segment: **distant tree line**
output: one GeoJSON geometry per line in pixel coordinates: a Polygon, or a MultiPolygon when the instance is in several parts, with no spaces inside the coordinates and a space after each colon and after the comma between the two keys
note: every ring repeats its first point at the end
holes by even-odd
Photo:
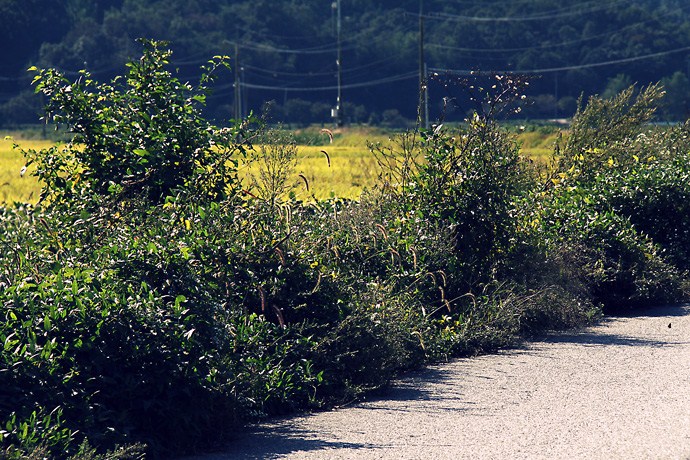
{"type": "MultiPolygon", "coordinates": [[[[690,23],[687,13],[690,8],[683,0],[579,1],[566,5],[556,0],[479,1],[459,0],[341,0],[341,69],[344,118],[347,122],[398,125],[415,118],[419,100],[420,5],[424,29],[424,60],[429,72],[439,74],[429,82],[429,116],[463,118],[470,109],[470,96],[457,88],[456,74],[447,70],[461,71],[464,86],[472,85],[466,71],[516,71],[533,76],[528,101],[519,118],[559,118],[573,115],[579,97],[597,94],[610,97],[631,83],[663,82],[667,95],[659,115],[668,120],[685,119],[690,109],[690,23]]],[[[265,103],[272,100],[271,118],[295,124],[329,123],[336,100],[337,2],[275,0],[0,0],[0,39],[5,54],[0,62],[0,126],[36,123],[42,102],[30,88],[29,66],[60,68],[72,79],[84,68],[102,82],[121,72],[126,61],[141,52],[134,39],[142,37],[169,41],[174,53],[173,61],[182,80],[198,80],[198,65],[214,54],[228,55],[237,68],[222,76],[208,102],[209,116],[222,120],[262,110],[265,103]]]]}

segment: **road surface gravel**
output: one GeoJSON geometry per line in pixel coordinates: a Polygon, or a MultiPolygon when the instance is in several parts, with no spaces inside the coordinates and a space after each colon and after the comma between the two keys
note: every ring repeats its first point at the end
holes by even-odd
{"type": "Polygon", "coordinates": [[[192,458],[199,460],[252,459],[669,459],[690,459],[690,305],[648,310],[634,317],[608,318],[599,325],[578,331],[554,334],[520,348],[431,367],[397,381],[384,395],[346,408],[273,421],[253,427],[229,443],[222,451],[192,458]]]}

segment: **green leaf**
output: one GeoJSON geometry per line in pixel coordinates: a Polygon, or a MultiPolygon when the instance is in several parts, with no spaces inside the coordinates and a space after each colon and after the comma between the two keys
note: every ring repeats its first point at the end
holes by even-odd
{"type": "Polygon", "coordinates": [[[149,152],[147,150],[143,149],[134,149],[133,152],[136,155],[143,157],[149,156],[149,152]]]}
{"type": "Polygon", "coordinates": [[[176,309],[180,307],[181,304],[187,300],[185,295],[177,295],[175,299],[175,304],[174,304],[176,309]]]}

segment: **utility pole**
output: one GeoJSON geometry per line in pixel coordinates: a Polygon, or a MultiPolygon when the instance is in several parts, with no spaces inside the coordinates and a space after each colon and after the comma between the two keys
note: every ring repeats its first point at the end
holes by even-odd
{"type": "Polygon", "coordinates": [[[342,110],[342,59],[341,32],[342,28],[341,15],[341,0],[337,0],[332,5],[336,10],[336,24],[337,46],[337,58],[336,62],[337,66],[337,93],[336,106],[332,113],[332,115],[335,120],[336,127],[340,127],[343,125],[342,110]]]}
{"type": "Polygon", "coordinates": [[[240,120],[242,116],[241,109],[241,92],[239,74],[240,69],[239,62],[239,46],[237,42],[235,42],[234,49],[235,54],[234,71],[234,117],[236,121],[240,120]]]}
{"type": "Polygon", "coordinates": [[[424,74],[425,78],[423,95],[424,101],[424,125],[427,130],[429,127],[429,104],[428,81],[428,69],[426,63],[424,65],[424,74]]]}
{"type": "Polygon", "coordinates": [[[420,126],[424,128],[428,128],[428,109],[427,94],[426,67],[424,49],[424,15],[423,0],[419,0],[419,95],[418,110],[420,122],[420,126]]]}
{"type": "Polygon", "coordinates": [[[555,91],[554,118],[558,119],[558,102],[559,98],[558,89],[558,72],[554,72],[555,91]]]}
{"type": "Polygon", "coordinates": [[[240,83],[239,85],[242,90],[240,100],[241,103],[240,108],[241,116],[243,117],[247,116],[249,112],[248,91],[247,87],[245,85],[246,80],[245,75],[245,68],[241,66],[240,71],[240,83]]]}

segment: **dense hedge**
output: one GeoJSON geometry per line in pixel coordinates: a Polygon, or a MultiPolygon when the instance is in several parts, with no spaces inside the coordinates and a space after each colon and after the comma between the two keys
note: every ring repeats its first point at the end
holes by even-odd
{"type": "Polygon", "coordinates": [[[142,60],[132,63],[127,76],[100,85],[86,73],[74,82],[51,70],[37,71],[35,86],[48,98],[47,117],[70,128],[73,141],[42,152],[24,152],[43,184],[42,202],[35,206],[18,204],[0,209],[0,302],[4,306],[0,322],[0,435],[4,457],[119,458],[161,457],[197,450],[258,417],[337,403],[386,384],[395,374],[426,362],[508,346],[524,335],[587,323],[606,309],[682,300],[686,295],[689,146],[687,125],[657,130],[647,126],[661,90],[652,86],[635,95],[632,89],[611,100],[594,99],[579,111],[566,144],[556,149],[555,164],[546,171],[522,157],[514,137],[496,125],[494,114],[520,95],[521,81],[506,77],[496,78],[497,92],[465,126],[403,133],[386,145],[370,145],[384,170],[378,186],[355,201],[333,200],[305,203],[290,198],[296,147],[283,133],[267,130],[253,118],[229,129],[212,126],[201,115],[207,83],[223,59],[213,60],[199,88],[181,83],[164,66],[169,54],[160,43],[147,42],[142,60]],[[237,178],[237,159],[256,160],[255,177],[249,190],[237,178]]]}

